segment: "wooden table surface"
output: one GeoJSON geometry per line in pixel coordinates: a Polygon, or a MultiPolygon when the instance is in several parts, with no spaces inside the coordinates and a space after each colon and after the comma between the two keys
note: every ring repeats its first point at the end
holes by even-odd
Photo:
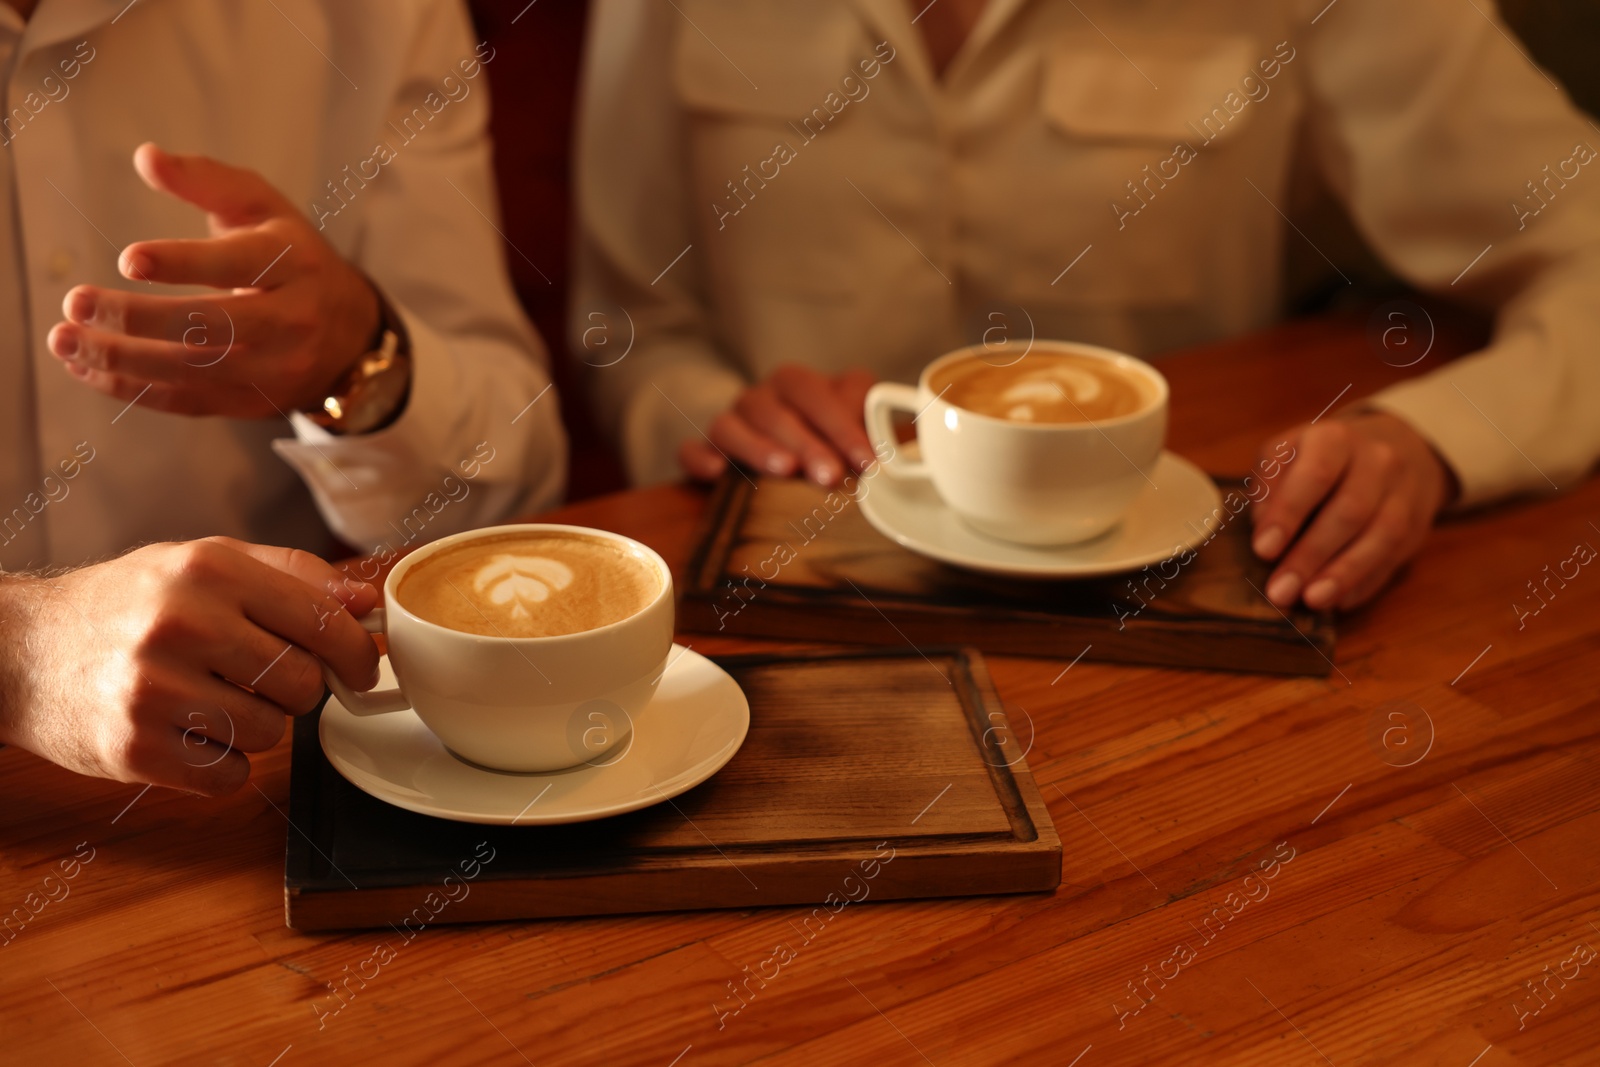
{"type": "MultiPolygon", "coordinates": [[[[1600,575],[1581,569],[1520,624],[1516,608],[1583,543],[1600,546],[1600,485],[1589,482],[1558,498],[1508,506],[1442,525],[1402,581],[1371,607],[1342,621],[1336,672],[1325,679],[1269,677],[992,658],[992,672],[1012,714],[1036,729],[1030,760],[1064,844],[1063,882],[1053,895],[869,904],[849,910],[719,1030],[712,1004],[728,1002],[727,985],[789,935],[793,908],[431,928],[405,947],[337,1014],[318,1020],[332,980],[372,955],[378,933],[301,936],[282,923],[289,742],[256,759],[251,783],[222,801],[76,777],[15,749],[0,754],[0,909],[24,908],[0,944],[0,1062],[8,1064],[635,1064],[1078,1064],[1437,1064],[1443,1067],[1600,1063],[1600,703],[1596,694],[1600,575]]],[[[1172,359],[1173,446],[1219,474],[1244,472],[1264,434],[1400,377],[1436,366],[1447,341],[1408,373],[1386,367],[1360,318],[1307,323],[1172,359]]],[[[567,507],[559,518],[624,531],[683,561],[704,499],[700,491],[672,486],[567,507]]],[[[707,653],[750,647],[691,637],[707,653]]]]}

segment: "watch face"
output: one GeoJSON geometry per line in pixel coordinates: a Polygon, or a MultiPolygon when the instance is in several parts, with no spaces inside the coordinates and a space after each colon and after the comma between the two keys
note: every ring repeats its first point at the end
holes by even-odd
{"type": "Polygon", "coordinates": [[[331,432],[341,434],[367,433],[386,426],[397,418],[409,393],[411,366],[410,354],[400,348],[400,337],[394,330],[386,330],[380,349],[362,357],[340,384],[336,392],[325,399],[323,406],[325,415],[318,419],[318,413],[310,413],[313,420],[331,432]]]}

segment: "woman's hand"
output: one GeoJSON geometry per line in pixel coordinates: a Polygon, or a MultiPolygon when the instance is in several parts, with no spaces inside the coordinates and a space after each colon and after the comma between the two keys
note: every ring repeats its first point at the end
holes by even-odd
{"type": "Polygon", "coordinates": [[[1421,548],[1439,511],[1457,495],[1454,476],[1425,439],[1400,418],[1387,413],[1369,412],[1296,427],[1286,438],[1296,453],[1285,469],[1282,483],[1253,510],[1255,553],[1265,560],[1279,560],[1264,592],[1275,605],[1286,609],[1301,599],[1311,609],[1352,608],[1375,596],[1397,569],[1421,548]]]}
{"type": "Polygon", "coordinates": [[[785,364],[764,381],[746,389],[733,406],[710,425],[709,442],[699,437],[687,440],[679,450],[679,461],[690,477],[713,480],[725,470],[729,459],[776,476],[800,475],[827,488],[838,484],[851,471],[862,473],[876,460],[864,427],[863,412],[866,393],[876,379],[865,370],[847,371],[830,378],[808,367],[785,364]]]}

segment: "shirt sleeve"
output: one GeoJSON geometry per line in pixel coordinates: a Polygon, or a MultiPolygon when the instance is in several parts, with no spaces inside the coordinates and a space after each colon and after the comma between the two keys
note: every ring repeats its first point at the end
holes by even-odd
{"type": "Polygon", "coordinates": [[[671,62],[678,28],[673,6],[638,0],[599,0],[592,15],[577,148],[577,259],[570,346],[585,362],[602,430],[615,441],[634,484],[650,484],[680,477],[676,450],[686,438],[703,434],[716,416],[732,405],[747,381],[714,341],[688,193],[685,119],[673,83],[671,62]]]}
{"type": "Polygon", "coordinates": [[[329,526],[345,541],[366,551],[435,537],[555,505],[564,489],[567,449],[543,346],[515,300],[503,259],[490,157],[486,64],[495,58],[488,46],[476,46],[460,4],[431,3],[418,25],[385,129],[374,134],[393,150],[380,178],[359,189],[360,215],[324,220],[327,227],[357,225],[351,258],[382,289],[405,323],[412,346],[413,375],[407,405],[392,425],[371,434],[335,436],[301,416],[291,416],[296,437],[275,441],[275,449],[304,479],[329,526]],[[403,122],[422,107],[428,123],[417,133],[403,122]],[[476,55],[478,71],[468,78],[459,64],[476,55]],[[441,77],[456,74],[448,98],[441,90],[441,77]]]}
{"type": "Polygon", "coordinates": [[[1370,244],[1404,277],[1423,289],[1497,311],[1495,331],[1487,348],[1372,397],[1371,405],[1405,419],[1438,450],[1460,481],[1460,507],[1526,492],[1568,488],[1600,458],[1600,222],[1600,165],[1596,165],[1597,130],[1522,52],[1488,6],[1433,0],[1397,6],[1376,0],[1346,0],[1306,29],[1314,141],[1325,170],[1370,244]]]}

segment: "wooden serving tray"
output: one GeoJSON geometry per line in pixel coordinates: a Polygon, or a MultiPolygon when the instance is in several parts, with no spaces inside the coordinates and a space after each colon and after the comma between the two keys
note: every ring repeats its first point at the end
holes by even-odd
{"type": "Polygon", "coordinates": [[[750,699],[751,729],[739,753],[711,780],[663,804],[619,817],[561,827],[498,827],[441,820],[392,807],[356,789],[328,764],[318,738],[319,711],[295,723],[285,886],[287,924],[300,930],[390,926],[401,936],[419,924],[772,905],[806,905],[834,911],[852,901],[1050,891],[1061,881],[1060,840],[1025,761],[1029,738],[1013,737],[981,655],[969,649],[756,656],[720,659],[750,699]]]}
{"type": "MultiPolygon", "coordinates": [[[[988,652],[1184,668],[1211,668],[1275,674],[1326,675],[1333,669],[1334,629],[1331,616],[1296,609],[1285,615],[1263,597],[1268,568],[1250,552],[1248,515],[1235,515],[1182,567],[1175,562],[1116,577],[1069,581],[996,577],[955,568],[906,550],[872,529],[853,499],[797,480],[747,477],[735,471],[719,481],[682,585],[678,626],[689,632],[887,646],[970,645],[988,652]]],[[[1226,500],[1240,484],[1218,480],[1226,500]]]]}

